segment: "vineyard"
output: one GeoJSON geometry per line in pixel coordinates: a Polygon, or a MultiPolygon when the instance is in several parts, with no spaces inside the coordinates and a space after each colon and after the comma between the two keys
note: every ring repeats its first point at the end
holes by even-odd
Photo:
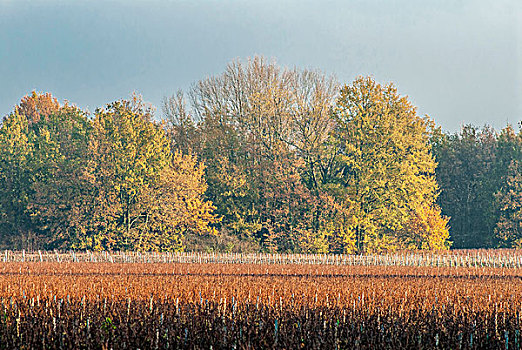
{"type": "Polygon", "coordinates": [[[478,267],[495,267],[522,268],[522,251],[511,249],[497,249],[495,250],[461,250],[430,252],[409,252],[399,253],[355,255],[299,254],[270,254],[256,253],[246,254],[187,252],[166,253],[114,252],[59,252],[39,251],[30,253],[5,250],[0,257],[0,261],[7,262],[99,262],[122,263],[194,263],[251,264],[298,264],[384,266],[478,267]]]}
{"type": "Polygon", "coordinates": [[[297,349],[399,349],[481,349],[486,348],[517,349],[521,347],[522,282],[521,255],[518,251],[464,251],[439,254],[408,254],[357,256],[184,253],[172,254],[41,252],[5,252],[0,267],[0,349],[88,349],[297,349]]]}

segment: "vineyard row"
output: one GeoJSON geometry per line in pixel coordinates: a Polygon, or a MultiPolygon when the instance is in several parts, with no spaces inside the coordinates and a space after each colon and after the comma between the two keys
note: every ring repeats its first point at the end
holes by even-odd
{"type": "Polygon", "coordinates": [[[164,252],[160,253],[154,252],[82,252],[38,251],[30,252],[5,250],[0,261],[7,262],[98,262],[121,263],[195,263],[204,264],[211,263],[234,264],[303,264],[326,265],[367,266],[403,266],[426,267],[482,267],[505,268],[522,268],[522,252],[515,250],[460,250],[441,253],[419,252],[392,253],[365,255],[348,255],[308,254],[228,253],[180,252],[174,253],[164,252]]]}

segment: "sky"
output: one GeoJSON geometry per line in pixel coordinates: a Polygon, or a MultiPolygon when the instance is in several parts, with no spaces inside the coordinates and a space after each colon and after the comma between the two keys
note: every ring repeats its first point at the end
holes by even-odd
{"type": "Polygon", "coordinates": [[[401,95],[408,95],[421,114],[427,114],[446,131],[455,132],[464,124],[489,125],[497,128],[522,121],[522,0],[316,0],[188,0],[184,1],[134,0],[0,0],[0,116],[8,114],[23,96],[34,90],[50,92],[61,101],[67,100],[91,112],[109,102],[128,97],[135,91],[157,107],[160,116],[162,99],[208,76],[220,74],[231,60],[261,55],[276,60],[281,66],[316,69],[334,75],[341,84],[350,84],[358,75],[370,75],[382,83],[393,82],[401,95]]]}

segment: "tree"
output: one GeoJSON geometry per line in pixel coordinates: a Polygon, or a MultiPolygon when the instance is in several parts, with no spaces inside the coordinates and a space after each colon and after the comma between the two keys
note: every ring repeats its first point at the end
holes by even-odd
{"type": "Polygon", "coordinates": [[[201,199],[206,187],[203,177],[204,165],[197,165],[194,157],[171,152],[169,142],[162,126],[152,121],[152,113],[139,101],[116,101],[105,108],[97,110],[93,122],[93,136],[90,146],[95,161],[94,178],[95,194],[91,216],[86,229],[79,237],[75,247],[93,249],[150,250],[183,250],[183,237],[188,232],[202,234],[215,232],[210,225],[219,220],[212,212],[214,208],[211,203],[201,199]]]}
{"type": "Polygon", "coordinates": [[[4,119],[0,129],[0,232],[3,243],[18,248],[29,248],[34,242],[34,237],[31,217],[28,211],[28,204],[32,195],[31,185],[33,177],[29,164],[33,153],[33,149],[28,136],[28,122],[26,117],[15,112],[4,119]]]}
{"type": "MultiPolygon", "coordinates": [[[[2,241],[12,247],[20,249],[34,249],[45,246],[48,242],[46,225],[42,223],[36,203],[40,191],[45,181],[53,179],[53,174],[47,170],[59,168],[41,167],[45,162],[40,156],[56,159],[60,158],[56,153],[52,153],[50,149],[44,149],[43,143],[49,145],[53,143],[52,139],[57,137],[56,129],[50,133],[42,128],[43,124],[48,123],[53,116],[61,113],[62,109],[68,109],[67,104],[62,107],[50,93],[38,93],[34,91],[30,95],[24,96],[11,114],[4,118],[0,132],[0,228],[2,235],[2,241]]],[[[54,144],[54,150],[58,151],[60,145],[54,144]]]]}
{"type": "Polygon", "coordinates": [[[500,216],[495,228],[495,233],[501,247],[518,248],[522,248],[522,163],[518,160],[512,160],[509,168],[509,172],[505,178],[505,182],[502,188],[496,194],[496,198],[498,202],[500,212],[500,216]]]}
{"type": "Polygon", "coordinates": [[[438,188],[434,175],[436,164],[430,149],[429,141],[431,124],[428,119],[417,116],[416,110],[406,97],[401,97],[392,84],[382,86],[370,78],[359,77],[351,85],[342,87],[334,114],[336,125],[333,141],[339,151],[336,160],[337,165],[336,176],[337,194],[353,211],[354,219],[351,227],[355,235],[356,247],[359,252],[401,248],[422,248],[439,249],[448,247],[447,219],[440,216],[440,212],[435,203],[438,188]]]}
{"type": "Polygon", "coordinates": [[[49,93],[40,93],[32,90],[32,93],[23,97],[20,102],[15,108],[15,113],[25,116],[28,120],[28,124],[38,123],[41,119],[46,120],[51,115],[59,111],[62,107],[56,98],[49,93]]]}
{"type": "Polygon", "coordinates": [[[173,149],[179,150],[186,154],[192,154],[199,143],[199,139],[196,127],[195,122],[187,109],[183,91],[179,90],[177,93],[163,100],[163,109],[167,127],[166,129],[170,140],[171,140],[173,149]]]}
{"type": "Polygon", "coordinates": [[[78,108],[66,105],[31,125],[32,133],[33,155],[30,168],[35,176],[31,185],[33,195],[28,207],[35,226],[44,240],[45,248],[61,248],[70,247],[79,233],[85,230],[85,223],[90,216],[90,211],[94,191],[93,182],[94,159],[89,151],[89,143],[92,132],[92,127],[86,114],[78,108]]]}
{"type": "Polygon", "coordinates": [[[495,176],[499,181],[498,189],[495,194],[496,204],[498,211],[496,217],[495,236],[498,240],[499,246],[506,247],[518,248],[522,247],[522,131],[516,132],[513,127],[508,126],[501,131],[498,139],[497,156],[497,160],[495,176]]]}
{"type": "Polygon", "coordinates": [[[497,136],[495,131],[489,127],[480,128],[470,125],[465,125],[459,133],[440,135],[439,140],[433,144],[434,153],[438,162],[436,175],[441,191],[438,201],[445,215],[451,217],[450,226],[450,232],[454,247],[459,248],[495,247],[493,233],[496,217],[494,193],[498,190],[499,179],[502,175],[498,173],[498,163],[497,136]]]}
{"type": "MultiPolygon", "coordinates": [[[[283,68],[260,57],[255,57],[245,64],[239,61],[229,63],[224,73],[198,82],[189,94],[191,108],[186,108],[183,95],[179,93],[166,100],[164,111],[170,127],[173,144],[184,152],[193,152],[206,164],[207,198],[214,203],[223,219],[220,227],[222,231],[262,245],[266,251],[329,251],[331,243],[326,232],[344,232],[328,221],[344,222],[335,217],[340,212],[333,209],[322,211],[331,199],[323,188],[333,153],[324,151],[329,146],[325,143],[334,124],[329,113],[338,88],[335,81],[317,72],[283,68]]],[[[337,251],[343,251],[337,240],[335,244],[337,251]]],[[[350,251],[350,245],[346,245],[346,251],[350,251]]]]}

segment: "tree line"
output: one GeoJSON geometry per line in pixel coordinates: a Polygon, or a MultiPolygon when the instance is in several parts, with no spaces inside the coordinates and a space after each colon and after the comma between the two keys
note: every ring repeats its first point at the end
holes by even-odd
{"type": "Polygon", "coordinates": [[[345,86],[317,71],[284,68],[259,56],[245,61],[232,61],[222,74],[203,79],[186,91],[179,91],[163,101],[161,117],[137,96],[114,102],[90,114],[67,102],[63,104],[46,92],[26,95],[3,121],[0,130],[0,233],[2,246],[21,249],[64,249],[166,251],[209,249],[237,251],[358,253],[408,249],[446,249],[450,247],[475,247],[518,246],[522,238],[522,191],[521,187],[522,133],[509,126],[497,134],[493,129],[467,126],[459,133],[445,134],[426,116],[420,116],[408,98],[400,95],[393,84],[380,84],[370,77],[360,77],[345,86]]]}
{"type": "Polygon", "coordinates": [[[487,126],[481,128],[471,125],[464,125],[460,132],[443,134],[439,130],[433,134],[431,141],[433,152],[438,162],[436,175],[441,191],[438,201],[445,215],[451,217],[450,225],[451,239],[455,248],[522,248],[522,140],[521,123],[518,130],[508,125],[499,132],[487,126]]]}

